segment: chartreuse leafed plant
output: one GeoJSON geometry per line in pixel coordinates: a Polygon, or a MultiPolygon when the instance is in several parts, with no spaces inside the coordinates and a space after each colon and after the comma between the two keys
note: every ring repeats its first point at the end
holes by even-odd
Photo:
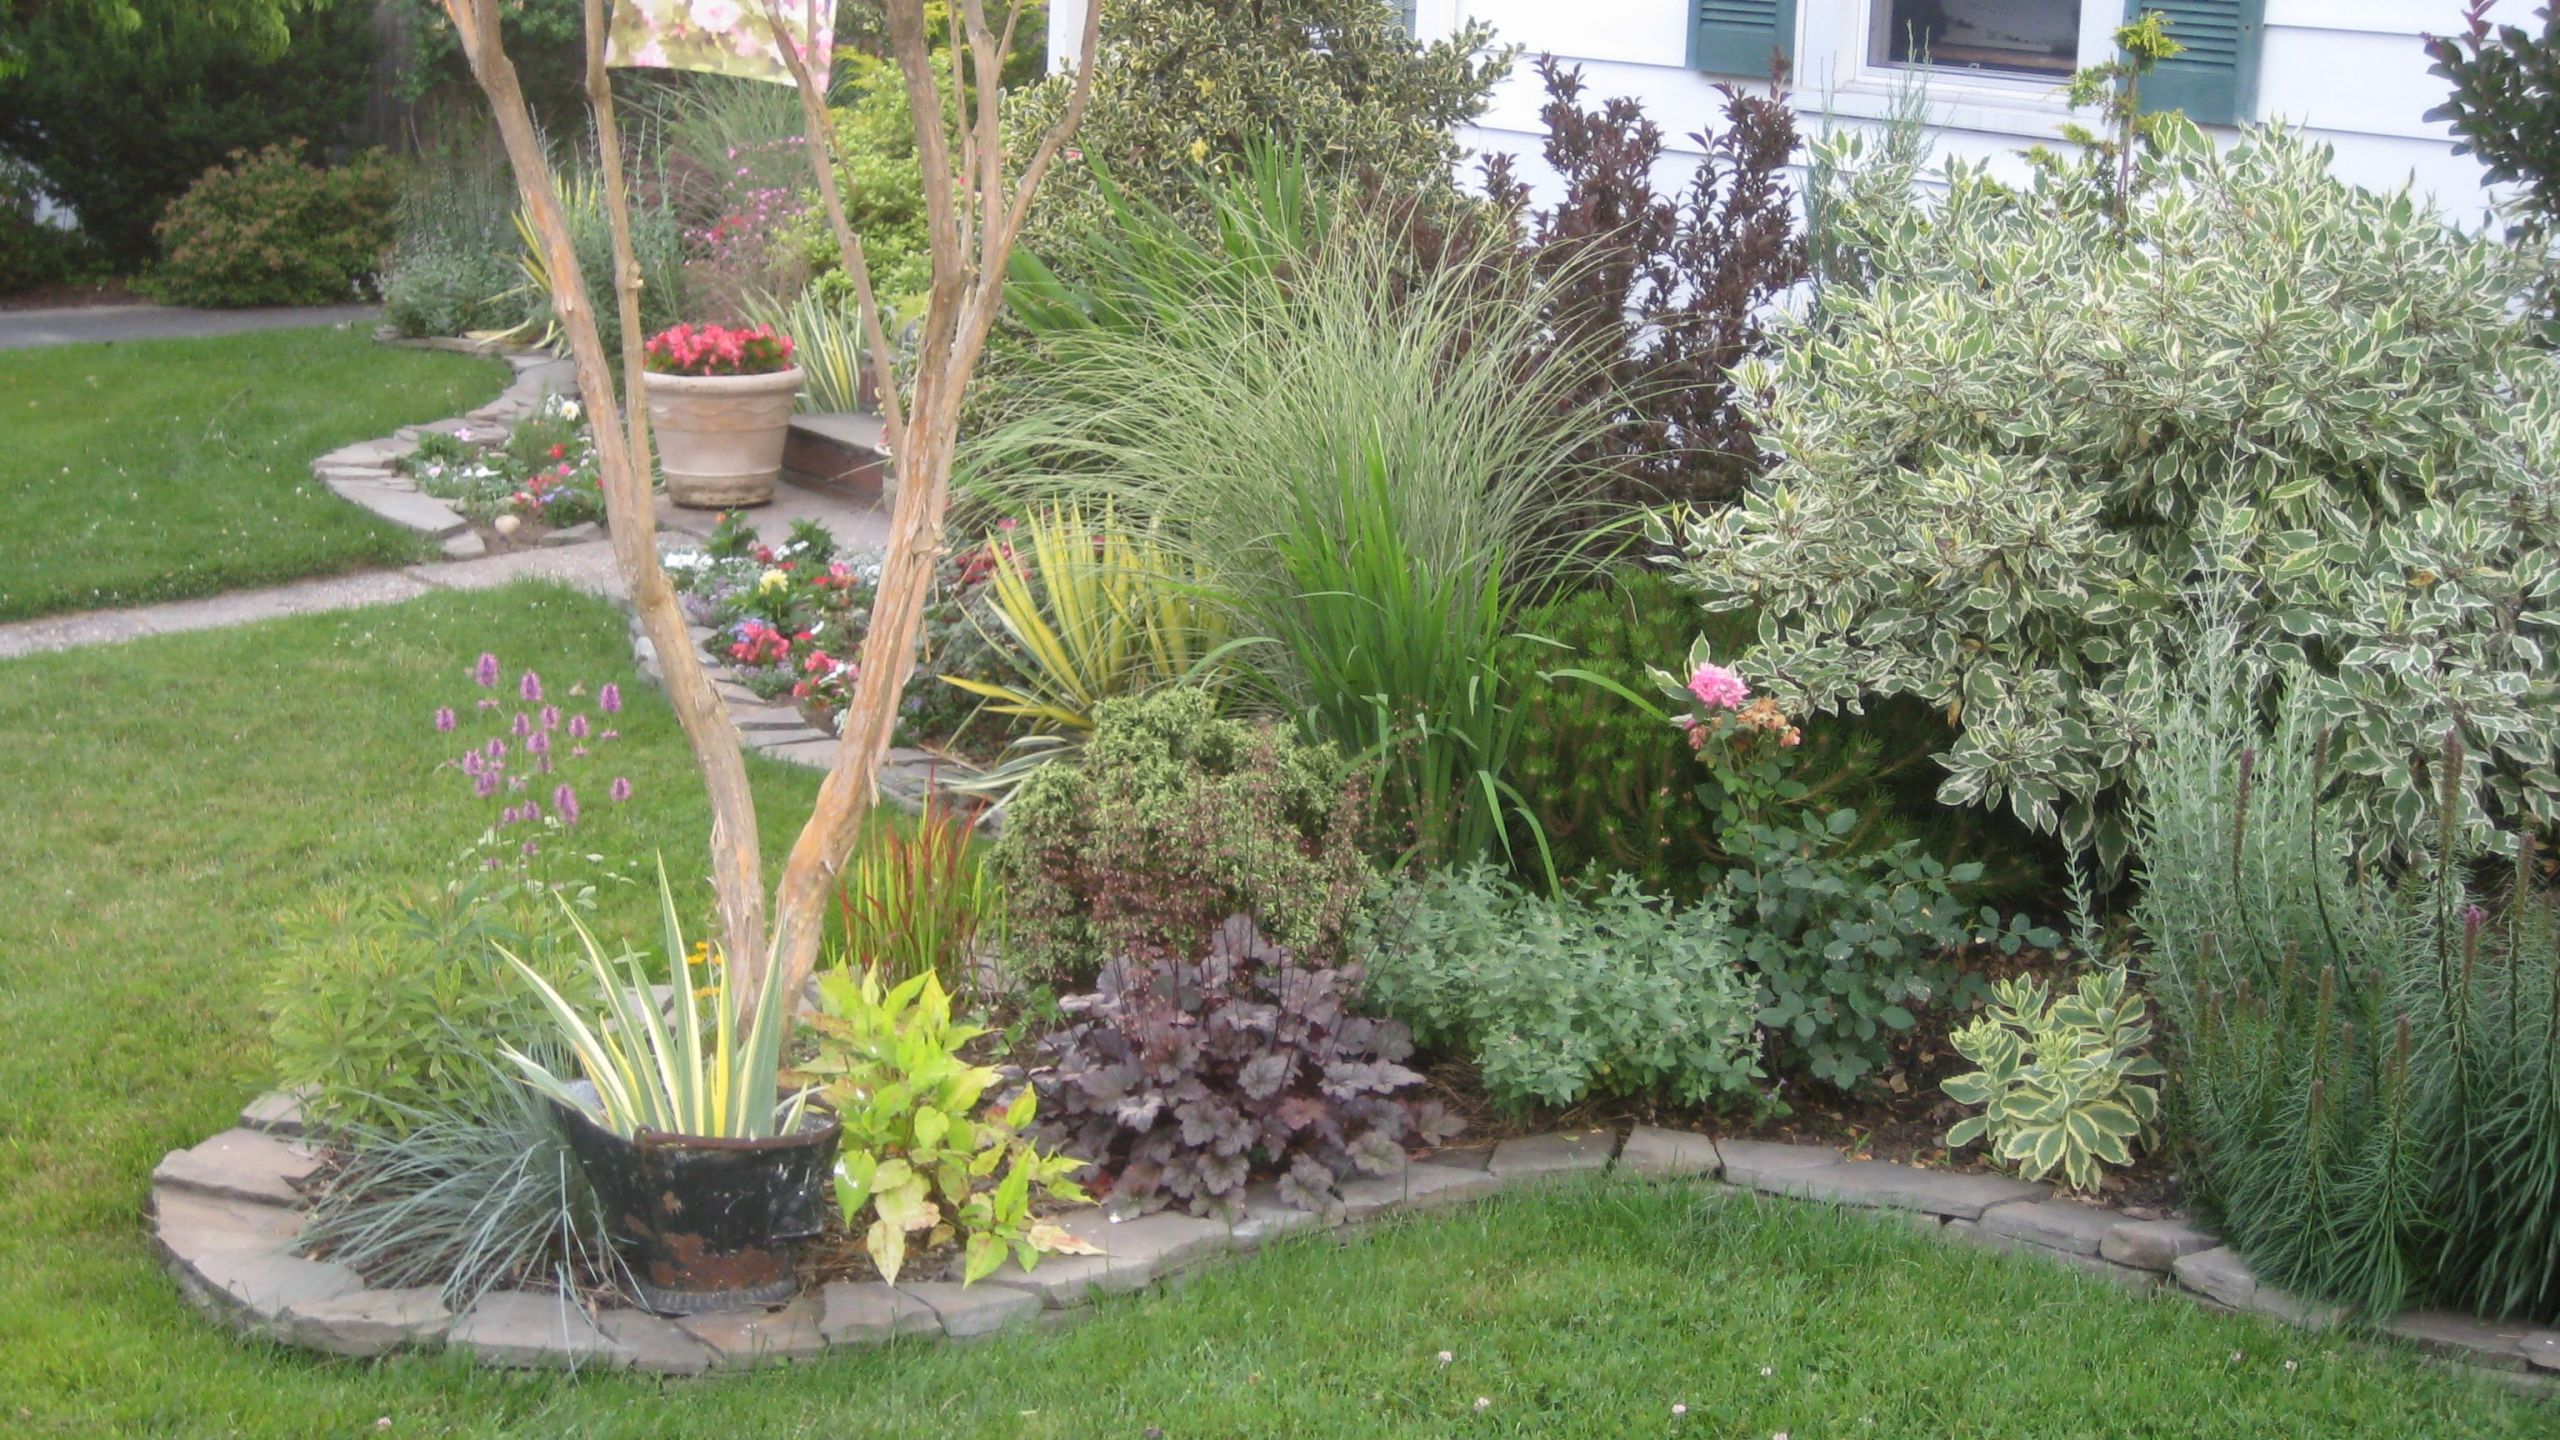
{"type": "Polygon", "coordinates": [[[1016,656],[1022,679],[1009,685],[947,674],[946,683],[989,700],[995,713],[1022,718],[1045,732],[1090,732],[1095,706],[1106,699],[1138,695],[1171,682],[1215,686],[1228,637],[1223,615],[1188,556],[1147,529],[1125,526],[1108,506],[1092,513],[1072,504],[1043,510],[990,540],[989,610],[1001,636],[986,637],[1016,656]]]}
{"type": "Polygon", "coordinates": [[[928,1244],[963,1243],[963,1284],[982,1279],[1010,1258],[1027,1271],[1048,1253],[1099,1254],[1097,1247],[1031,1214],[1034,1198],[1084,1205],[1089,1199],[1072,1178],[1087,1162],[1041,1151],[1024,1134],[1037,1117],[1037,1095],[1027,1086],[998,1113],[981,1106],[1002,1075],[995,1068],[971,1063],[961,1052],[985,1030],[955,1022],[950,997],[930,971],[886,988],[875,970],[858,977],[840,970],[818,976],[819,1007],[806,1021],[817,1040],[817,1054],[792,1071],[795,1081],[819,1086],[845,1125],[833,1183],[847,1227],[859,1233],[882,1278],[894,1282],[904,1266],[910,1235],[922,1233],[928,1244]]]}
{"type": "Polygon", "coordinates": [[[2539,852],[2529,833],[2514,839],[2502,884],[2475,886],[2497,857],[2463,849],[2463,752],[2451,718],[2426,778],[2439,787],[2440,820],[2414,870],[2398,880],[2350,856],[2334,785],[2337,741],[2306,677],[2295,676],[2270,729],[2251,698],[2262,688],[2225,633],[2158,717],[2158,741],[2141,761],[2143,896],[2137,912],[2147,974],[2171,1036],[2168,1130],[2190,1148],[2186,1176],[2229,1240],[2269,1282],[2384,1314],[2418,1303],[2549,1323],[2560,1318],[2560,907],[2538,873],[2539,852]]]}
{"type": "Polygon", "coordinates": [[[601,943],[572,910],[566,912],[603,998],[600,1012],[583,1012],[533,968],[511,953],[506,957],[545,1003],[560,1040],[598,1096],[591,1103],[552,1067],[510,1044],[501,1050],[541,1095],[590,1115],[601,1126],[627,1138],[645,1129],[693,1138],[759,1139],[796,1130],[807,1097],[804,1091],[785,1105],[779,1099],[778,1067],[786,1020],[780,983],[763,984],[749,1006],[733,990],[735,967],[705,946],[701,962],[712,971],[711,984],[696,989],[671,887],[661,866],[659,884],[671,1001],[663,1011],[636,951],[608,961],[601,943]],[[739,1034],[741,1010],[751,1009],[744,1036],[739,1034]],[[708,1038],[702,1013],[711,1010],[708,1038]]]}
{"type": "Polygon", "coordinates": [[[1949,1037],[1956,1051],[1979,1069],[1946,1079],[1942,1087],[1957,1102],[1983,1111],[1956,1124],[1946,1138],[1951,1149],[1983,1141],[1993,1157],[2033,1181],[2060,1172],[2071,1188],[2094,1192],[2103,1178],[2102,1165],[2130,1165],[2135,1144],[2153,1136],[2159,1113],[2159,1090],[2135,1082],[2164,1074],[2159,1062],[2142,1052],[2152,1036],[2142,996],[2130,992],[2123,969],[2081,975],[2072,993],[2055,998],[2041,979],[2029,977],[1999,982],[1984,1013],[1949,1037]]]}
{"type": "Polygon", "coordinates": [[[2234,594],[2245,649],[2301,668],[2296,702],[2330,738],[2333,839],[2385,854],[2421,847],[2433,829],[2432,759],[2445,716],[2459,711],[2469,735],[2457,822],[2477,842],[2497,823],[2560,820],[2560,719],[2546,671],[2560,640],[2560,518],[2547,479],[2560,471],[2560,379],[2513,301],[2528,278],[2509,248],[2453,229],[2408,193],[2363,192],[2334,177],[2326,150],[2289,131],[2259,131],[2225,151],[2181,123],[2134,153],[2121,239],[2111,212],[2115,186],[2051,165],[2022,187],[1952,162],[1942,197],[1923,201],[1913,184],[1846,185],[1826,202],[1826,245],[1853,256],[1864,284],[1826,287],[1821,322],[1788,331],[1776,359],[1745,362],[1735,379],[1774,463],[1738,505],[1685,523],[1677,571],[1712,610],[1757,610],[1758,646],[1744,659],[1792,711],[1852,712],[1881,697],[1916,696],[1957,726],[1939,796],[1950,805],[1999,805],[2116,863],[2126,854],[2126,803],[2146,721],[2206,627],[2196,594],[2234,594]]]}

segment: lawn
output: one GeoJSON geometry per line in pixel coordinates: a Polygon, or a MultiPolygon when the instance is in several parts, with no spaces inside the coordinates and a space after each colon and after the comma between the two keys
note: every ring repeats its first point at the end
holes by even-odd
{"type": "Polygon", "coordinates": [[[0,353],[0,406],[9,440],[0,450],[0,504],[11,517],[12,543],[0,549],[0,621],[64,611],[182,598],[424,558],[428,543],[333,496],[308,470],[311,459],[334,448],[464,412],[494,397],[507,378],[500,361],[382,346],[359,329],[266,331],[222,338],[75,345],[0,353]]]}
{"type": "MultiPolygon", "coordinates": [[[[1290,1244],[1167,1293],[1111,1304],[1083,1323],[961,1347],[919,1344],[726,1383],[501,1375],[435,1357],[339,1363],[237,1343],[188,1310],[144,1246],[139,1210],[155,1160],[220,1128],[263,1081],[258,982],[273,913],[359,871],[434,875],[479,823],[478,803],[438,761],[433,708],[469,697],[464,668],[481,649],[540,667],[551,683],[632,681],[621,616],[597,601],[530,587],[0,662],[0,870],[15,886],[0,978],[10,1015],[0,1084],[0,1417],[15,1435],[317,1436],[1112,1437],[1712,1436],[1717,1437],[2520,1437],[2552,1434],[2555,1411],[2390,1353],[2125,1293],[2058,1267],[1942,1245],[1857,1216],[1610,1179],[1329,1242],[1290,1244]]],[[[623,725],[632,804],[593,807],[582,837],[600,849],[695,863],[707,820],[670,715],[638,685],[623,725]]],[[[815,776],[758,762],[758,792],[776,851],[811,803],[815,776]]]]}

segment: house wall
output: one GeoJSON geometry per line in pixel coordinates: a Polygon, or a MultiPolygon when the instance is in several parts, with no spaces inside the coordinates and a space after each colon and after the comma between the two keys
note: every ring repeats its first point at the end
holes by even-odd
{"type": "MultiPolygon", "coordinates": [[[[2422,115],[2444,98],[2443,82],[2428,74],[2421,36],[2458,29],[2464,0],[2268,0],[2255,119],[2301,125],[2335,148],[2337,172],[2354,183],[2385,189],[2409,180],[2450,217],[2469,226],[2484,220],[2490,199],[2474,160],[2453,154],[2450,131],[2422,115]]],[[[1503,42],[1570,57],[1584,69],[1589,97],[1634,96],[1684,151],[1664,177],[1674,183],[1687,168],[1688,136],[1713,129],[1720,113],[1713,86],[1720,78],[1758,84],[1765,77],[1715,77],[1687,70],[1688,0],[1415,0],[1417,30],[1426,37],[1451,33],[1470,18],[1489,22],[1503,42]]],[[[1929,89],[1939,155],[2003,159],[2030,142],[2055,140],[2066,111],[2048,89],[2031,84],[1968,88],[1954,76],[1940,76],[1929,89]]],[[[1866,0],[1798,0],[1801,30],[1794,95],[1810,132],[1825,124],[1856,125],[1885,112],[1886,88],[1845,53],[1846,14],[1866,0]]],[[[1547,178],[1535,157],[1544,131],[1536,119],[1543,95],[1524,58],[1480,122],[1460,135],[1474,152],[1511,151],[1534,184],[1547,178]]],[[[1086,0],[1053,0],[1050,15],[1052,57],[1072,56],[1086,0]]],[[[2512,19],[2532,10],[2534,0],[2495,0],[2492,19],[2512,19]]]]}

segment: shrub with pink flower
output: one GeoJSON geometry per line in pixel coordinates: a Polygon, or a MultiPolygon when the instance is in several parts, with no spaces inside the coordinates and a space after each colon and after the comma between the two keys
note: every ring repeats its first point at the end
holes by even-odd
{"type": "Polygon", "coordinates": [[[1737,711],[1750,696],[1750,689],[1739,674],[1725,666],[1709,662],[1695,665],[1687,685],[1687,691],[1700,705],[1710,710],[1737,711]]]}

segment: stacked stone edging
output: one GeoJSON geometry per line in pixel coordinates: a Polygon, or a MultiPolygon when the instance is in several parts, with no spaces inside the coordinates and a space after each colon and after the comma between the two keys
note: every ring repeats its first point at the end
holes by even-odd
{"type": "MultiPolygon", "coordinates": [[[[1639,1126],[1623,1139],[1605,1128],[1525,1137],[1409,1161],[1401,1174],[1345,1183],[1343,1215],[1331,1218],[1283,1206],[1269,1184],[1253,1186],[1235,1222],[1164,1212],[1117,1222],[1095,1208],[1057,1218],[1106,1254],[1049,1257],[1033,1272],[1009,1263],[973,1286],[942,1278],[830,1283],[777,1309],[671,1319],[625,1308],[595,1313],[548,1293],[497,1290],[455,1316],[432,1288],[368,1289],[350,1268],[296,1253],[305,1184],[318,1167],[292,1096],[266,1095],[243,1110],[240,1127],[166,1157],[153,1175],[152,1236],[184,1293],[205,1313],[241,1333],[350,1357],[447,1347],[500,1368],[612,1368],[683,1376],[788,1363],[840,1348],[936,1337],[963,1341],[1082,1308],[1096,1296],[1137,1293],[1223,1256],[1250,1253],[1273,1235],[1360,1223],[1477,1200],[1521,1184],[1603,1170],[1864,1209],[1925,1231],[2071,1265],[2134,1287],[2324,1330],[2344,1322],[2346,1312],[2260,1284],[2238,1255],[2186,1221],[2141,1219],[2055,1197],[2048,1186],[1998,1176],[1922,1170],[1889,1162],[1850,1161],[1829,1148],[1740,1140],[1639,1126]]],[[[2407,1312],[2378,1327],[2380,1333],[2542,1394],[2560,1393],[2560,1332],[2439,1312],[2407,1312]]]]}
{"type": "Polygon", "coordinates": [[[549,394],[575,394],[575,365],[542,352],[468,341],[452,342],[389,340],[410,348],[444,349],[501,356],[513,369],[514,379],[495,399],[461,416],[425,425],[402,427],[387,437],[356,443],[325,454],[312,462],[313,474],[335,494],[398,526],[439,539],[448,559],[472,559],[487,554],[485,542],[470,528],[468,520],[445,502],[422,492],[396,463],[416,450],[420,435],[446,433],[469,444],[503,441],[515,424],[535,412],[549,394]]]}

